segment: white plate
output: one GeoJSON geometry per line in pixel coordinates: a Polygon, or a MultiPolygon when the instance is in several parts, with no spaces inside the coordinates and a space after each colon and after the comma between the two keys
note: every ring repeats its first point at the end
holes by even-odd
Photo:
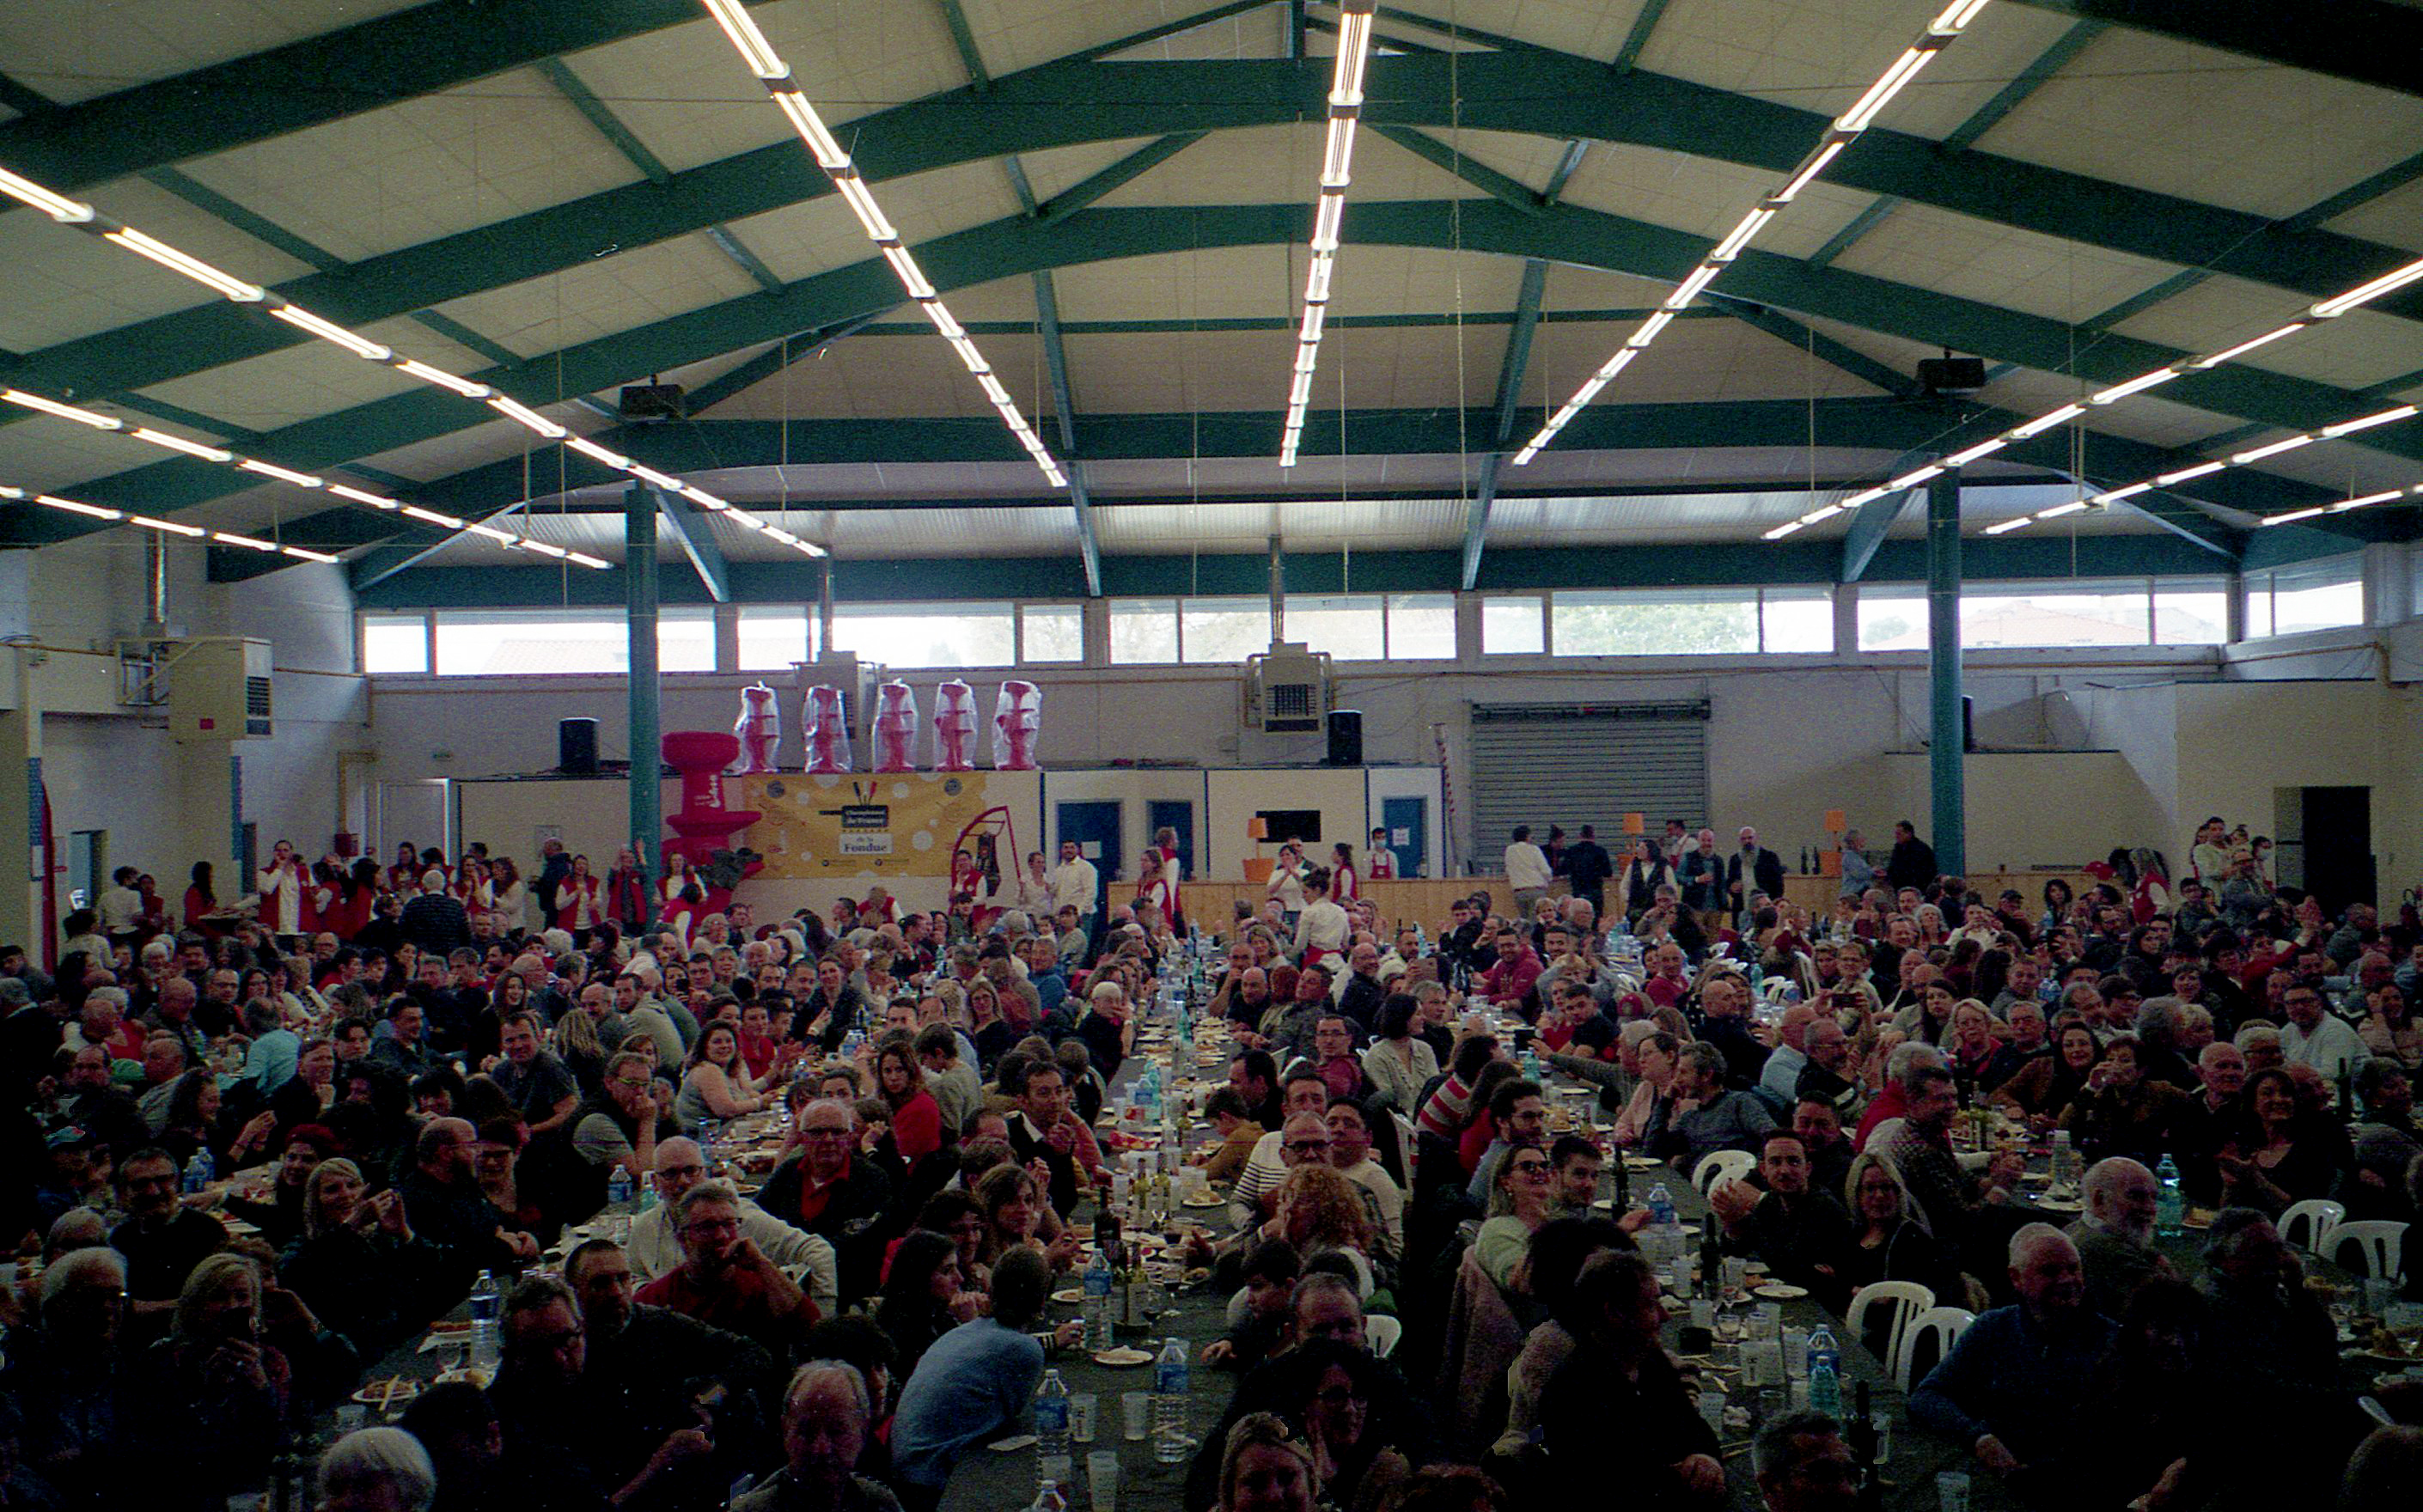
{"type": "Polygon", "coordinates": [[[2083,1202],[2073,1199],[2041,1196],[2032,1199],[2033,1205],[2047,1211],[2066,1213],[2079,1213],[2084,1210],[2083,1202]]]}
{"type": "Polygon", "coordinates": [[[1780,1283],[1769,1283],[1751,1288],[1751,1295],[1764,1299],[1782,1300],[1803,1299],[1810,1295],[1807,1289],[1797,1285],[1780,1283]]]}
{"type": "Polygon", "coordinates": [[[1132,1367],[1151,1363],[1156,1357],[1150,1352],[1143,1349],[1122,1347],[1092,1353],[1091,1358],[1097,1364],[1116,1368],[1132,1367]]]}
{"type": "Polygon", "coordinates": [[[1064,1304],[1080,1304],[1083,1300],[1083,1288],[1068,1288],[1053,1292],[1050,1299],[1053,1302],[1064,1304]]]}

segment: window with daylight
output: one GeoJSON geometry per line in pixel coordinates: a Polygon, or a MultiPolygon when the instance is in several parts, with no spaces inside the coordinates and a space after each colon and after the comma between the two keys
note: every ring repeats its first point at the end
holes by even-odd
{"type": "Polygon", "coordinates": [[[1714,655],[1829,652],[1832,648],[1831,594],[1820,584],[1803,587],[1733,587],[1556,592],[1550,603],[1550,652],[1559,656],[1659,655],[1714,655]]]}
{"type": "Polygon", "coordinates": [[[2365,614],[2361,555],[2349,555],[2304,562],[2245,575],[2246,635],[2250,638],[2361,625],[2365,614]]]}
{"type": "Polygon", "coordinates": [[[1067,663],[1084,660],[1083,606],[1075,604],[1026,605],[1020,608],[1021,639],[1019,659],[1027,663],[1067,663]]]}
{"type": "Polygon", "coordinates": [[[2152,643],[2149,585],[2143,579],[2129,582],[2095,581],[1994,585],[1962,592],[1961,606],[1962,643],[1966,648],[2143,646],[2152,643]]]}
{"type": "Polygon", "coordinates": [[[1924,592],[1915,589],[1861,586],[1858,590],[1857,611],[1858,649],[1863,652],[1898,651],[1924,651],[1927,647],[1927,606],[1924,592]]]}
{"type": "Polygon", "coordinates": [[[1285,599],[1285,637],[1290,640],[1307,642],[1313,653],[1326,653],[1337,660],[1375,660],[1384,658],[1386,649],[1385,600],[1377,594],[1339,595],[1288,594],[1285,599]]]}
{"type": "Polygon", "coordinates": [[[362,671],[366,674],[419,674],[430,671],[427,617],[421,613],[405,614],[367,614],[362,617],[362,671]]]}
{"type": "Polygon", "coordinates": [[[1012,606],[1006,603],[944,603],[837,606],[833,624],[833,649],[853,652],[868,661],[899,669],[1014,666],[1012,606]]]}
{"type": "Polygon", "coordinates": [[[1386,654],[1390,660],[1452,660],[1456,655],[1455,597],[1450,593],[1389,594],[1386,599],[1386,654]]]}
{"type": "Polygon", "coordinates": [[[1545,652],[1544,600],[1539,595],[1484,597],[1481,608],[1482,648],[1483,654],[1541,654],[1545,652]]]}
{"type": "Polygon", "coordinates": [[[1109,660],[1115,665],[1169,665],[1179,660],[1179,606],[1177,599],[1117,599],[1111,602],[1108,612],[1109,660]]]}
{"type": "MultiPolygon", "coordinates": [[[[621,609],[577,609],[573,610],[485,610],[438,611],[436,627],[437,674],[447,676],[627,674],[628,635],[625,614],[621,609]]],[[[704,608],[666,608],[659,613],[657,640],[660,669],[667,671],[711,671],[714,667],[713,612],[704,608]]]]}
{"type": "MultiPolygon", "coordinates": [[[[1268,652],[1272,640],[1270,601],[1265,595],[1232,597],[1191,597],[1180,601],[1180,647],[1182,659],[1188,663],[1241,663],[1249,655],[1268,652]]],[[[1305,639],[1291,623],[1290,639],[1305,639]]]]}
{"type": "Polygon", "coordinates": [[[811,608],[796,606],[741,606],[738,619],[738,669],[745,671],[782,671],[814,658],[816,616],[811,608]]]}

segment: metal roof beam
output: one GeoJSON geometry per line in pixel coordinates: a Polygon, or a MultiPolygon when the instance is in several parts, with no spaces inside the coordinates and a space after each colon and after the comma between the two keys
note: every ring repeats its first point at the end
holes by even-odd
{"type": "Polygon", "coordinates": [[[1858,583],[1875,558],[1892,525],[1903,514],[1913,500],[1923,496],[1923,490],[1913,488],[1872,499],[1859,508],[1843,541],[1839,582],[1858,583]]]}
{"type": "Polygon", "coordinates": [[[1964,151],[2052,78],[2106,28],[2104,24],[2090,20],[2077,22],[1974,113],[1945,135],[1940,146],[1947,151],[1964,151]]]}
{"type": "Polygon", "coordinates": [[[2423,78],[2414,64],[2423,54],[2423,13],[2390,0],[2019,0],[2023,5],[2195,43],[2273,64],[2364,83],[2403,94],[2423,94],[2423,78]]]}
{"type": "Polygon", "coordinates": [[[686,498],[641,482],[657,502],[660,518],[696,572],[710,599],[719,605],[732,602],[729,566],[714,535],[708,513],[686,498]]]}
{"type": "Polygon", "coordinates": [[[1461,152],[1457,149],[1424,133],[1407,128],[1382,124],[1371,127],[1375,134],[1441,168],[1504,203],[1526,213],[1536,213],[1544,209],[1543,193],[1461,152]]]}
{"type": "MultiPolygon", "coordinates": [[[[2412,255],[2320,229],[2287,230],[2257,217],[1972,150],[1947,159],[1931,139],[1872,128],[1835,168],[1831,182],[2192,268],[2206,266],[2315,298],[2336,293],[2412,255]]],[[[1273,59],[1104,65],[1063,61],[1001,77],[983,97],[964,88],[881,111],[847,124],[862,167],[879,181],[958,164],[1092,141],[1280,123],[1298,119],[1318,102],[1322,83],[1296,62],[1273,59]]],[[[279,293],[333,317],[368,323],[827,195],[831,184],[791,140],[674,173],[667,184],[635,183],[286,283],[279,293]]],[[[1793,165],[1826,124],[1824,116],[1637,70],[1619,76],[1596,60],[1540,52],[1458,54],[1452,78],[1440,58],[1386,58],[1387,88],[1366,108],[1371,124],[1516,132],[1632,143],[1781,171],[1793,165]]],[[[309,340],[303,333],[214,302],[30,353],[19,381],[54,391],[109,392],[150,386],[309,340]]],[[[2381,301],[2376,310],[2411,318],[2423,313],[2423,291],[2408,289],[2381,301]]],[[[1096,178],[1143,169],[1180,144],[1169,138],[1096,178]]],[[[1042,212],[1055,225],[1085,194],[1083,184],[1042,212]]]]}
{"type": "MultiPolygon", "coordinates": [[[[2172,348],[2110,336],[2071,362],[2071,328],[2059,322],[1752,250],[1733,264],[1732,291],[1742,298],[1912,340],[1939,343],[2052,371],[2073,364],[2086,380],[2113,382],[2185,355],[2172,348]]],[[[916,249],[936,287],[949,291],[1020,274],[1163,252],[1294,243],[1302,232],[1296,207],[1278,204],[1096,210],[1052,228],[1021,216],[939,238],[916,249]]],[[[791,284],[781,295],[750,294],[531,359],[567,392],[588,393],[811,327],[836,323],[892,307],[899,296],[887,265],[872,258],[791,284]]],[[[1705,251],[1702,237],[1563,205],[1529,216],[1497,204],[1419,201],[1350,206],[1345,234],[1358,244],[1447,248],[1561,261],[1673,281],[1705,251]]],[[[378,453],[483,423],[489,412],[440,392],[418,390],[312,418],[275,432],[276,460],[309,468],[378,453]]],[[[2347,418],[2355,402],[2347,391],[2255,368],[2228,367],[2180,378],[2165,395],[2178,402],[2302,429],[2347,418]]],[[[180,509],[250,487],[249,478],[182,458],[100,480],[82,491],[95,504],[126,499],[152,512],[180,509]]],[[[2423,437],[2384,432],[2375,449],[2423,460],[2423,437]]],[[[1015,454],[1005,433],[994,436],[1003,455],[1015,454]]],[[[82,522],[58,520],[67,534],[82,522]]]]}
{"type": "Polygon", "coordinates": [[[1720,294],[1711,294],[1713,307],[1815,357],[1858,379],[1896,397],[1909,398],[1920,390],[1914,379],[1872,357],[1777,310],[1720,294]]]}
{"type": "Polygon", "coordinates": [[[1478,584],[1485,546],[1488,525],[1504,460],[1503,452],[1493,450],[1483,460],[1478,487],[1467,510],[1459,586],[1462,591],[1471,591],[1478,584]]]}
{"type": "Polygon", "coordinates": [[[1072,391],[1059,324],[1055,288],[1050,271],[1039,271],[1033,276],[1035,295],[1057,423],[1070,483],[1069,491],[1079,547],[1089,596],[1100,596],[1101,590],[1099,543],[1088,491],[1085,482],[1072,391]]]}
{"type": "Polygon", "coordinates": [[[57,190],[71,192],[163,165],[208,156],[441,91],[541,60],[705,19],[694,0],[430,0],[424,4],[267,50],[0,124],[0,162],[57,190]]]}

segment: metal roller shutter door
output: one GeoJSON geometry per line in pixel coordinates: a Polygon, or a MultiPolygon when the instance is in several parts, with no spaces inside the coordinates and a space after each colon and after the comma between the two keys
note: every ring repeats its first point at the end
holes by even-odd
{"type": "Polygon", "coordinates": [[[1603,843],[1621,855],[1624,813],[1644,813],[1650,833],[1660,833],[1667,818],[1682,818],[1695,827],[1705,823],[1707,705],[1699,703],[1578,708],[1475,705],[1470,736],[1476,860],[1495,872],[1515,824],[1529,824],[1540,842],[1552,823],[1574,834],[1583,823],[1595,825],[1603,843]]]}

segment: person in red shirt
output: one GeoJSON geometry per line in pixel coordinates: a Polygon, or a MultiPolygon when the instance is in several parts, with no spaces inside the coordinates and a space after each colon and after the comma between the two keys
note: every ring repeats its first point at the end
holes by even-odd
{"type": "Polygon", "coordinates": [[[688,1190],[675,1206],[674,1228],[684,1257],[682,1265],[641,1288],[636,1299],[643,1304],[661,1306],[751,1339],[782,1359],[801,1341],[820,1315],[803,1289],[784,1276],[741,1231],[739,1197],[730,1182],[709,1179],[688,1190]]]}
{"type": "Polygon", "coordinates": [[[1679,945],[1669,942],[1656,948],[1654,973],[1644,985],[1644,994],[1658,1007],[1674,1007],[1687,992],[1690,984],[1685,973],[1686,964],[1685,953],[1679,945]]]}
{"type": "Polygon", "coordinates": [[[1525,1002],[1544,967],[1520,930],[1510,927],[1500,930],[1496,938],[1497,960],[1481,977],[1481,991],[1493,1004],[1504,1008],[1517,1008],[1525,1002]]]}
{"type": "Polygon", "coordinates": [[[895,1151],[904,1166],[913,1171],[919,1160],[942,1145],[940,1107],[926,1087],[924,1071],[915,1054],[912,1043],[904,1039],[884,1044],[876,1054],[876,1077],[879,1095],[892,1111],[892,1129],[895,1151]]]}

